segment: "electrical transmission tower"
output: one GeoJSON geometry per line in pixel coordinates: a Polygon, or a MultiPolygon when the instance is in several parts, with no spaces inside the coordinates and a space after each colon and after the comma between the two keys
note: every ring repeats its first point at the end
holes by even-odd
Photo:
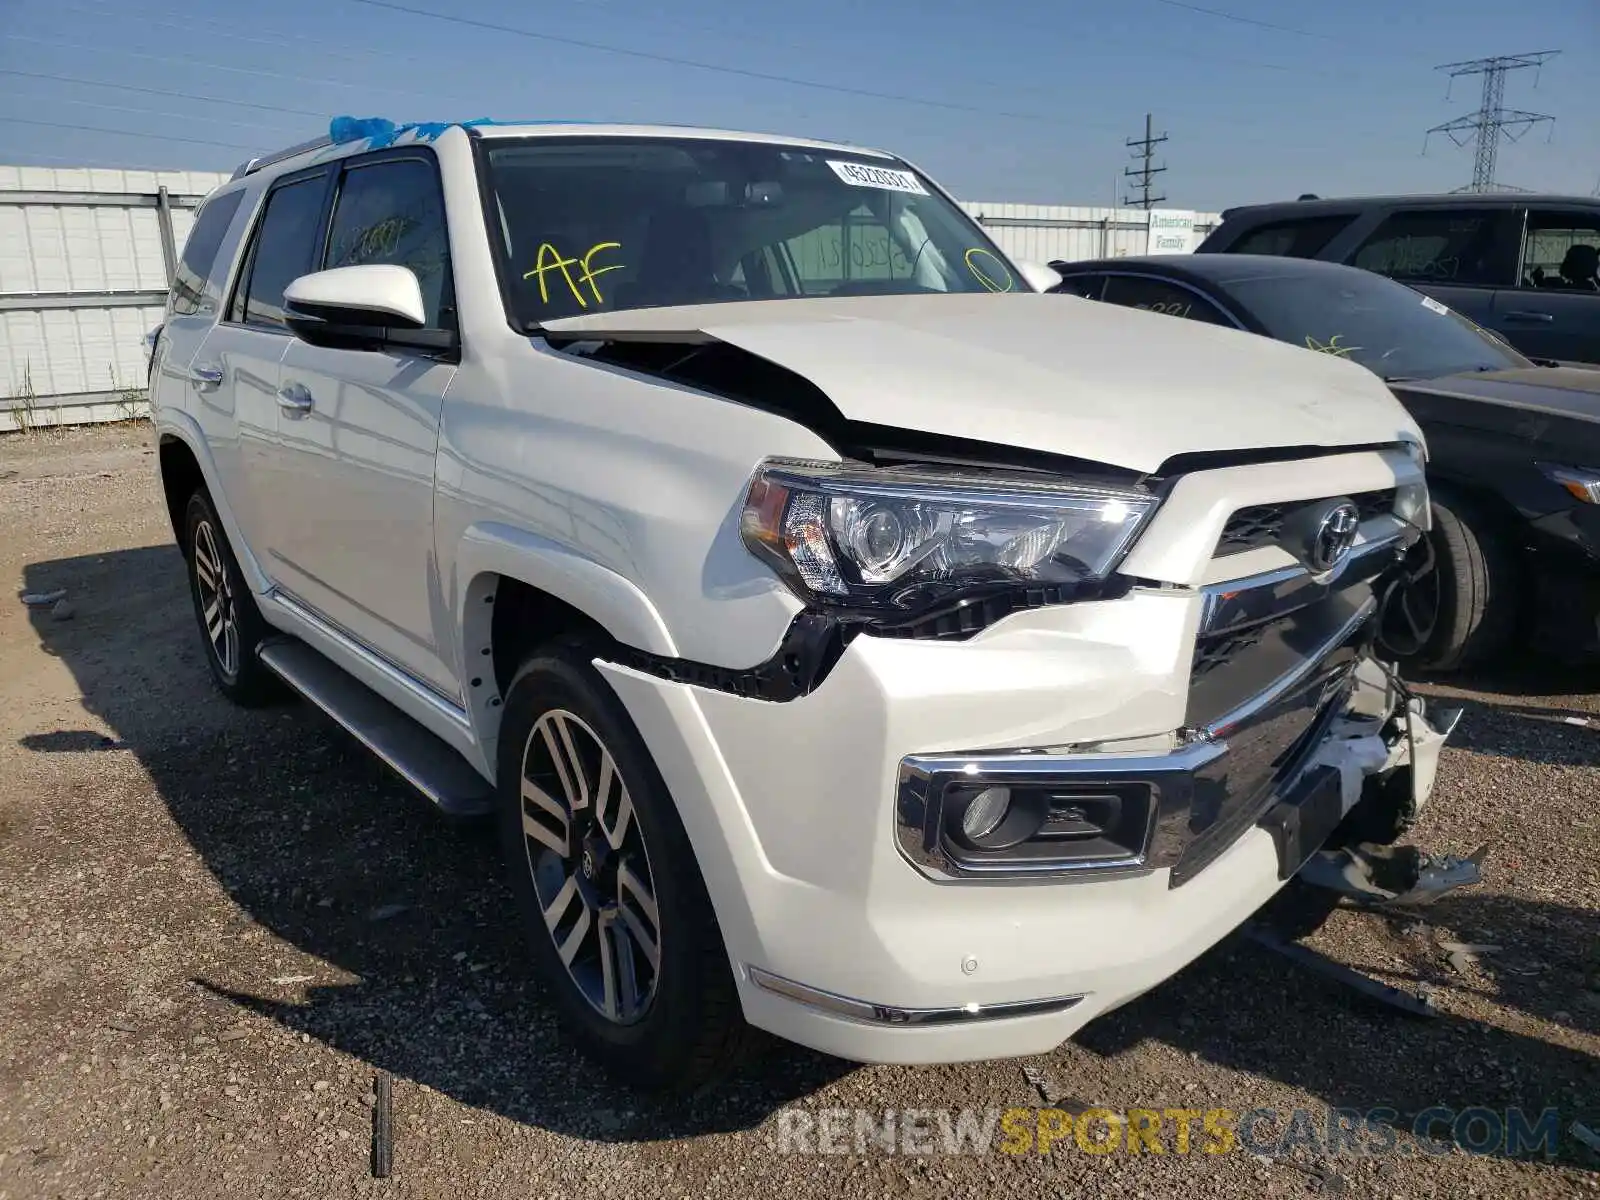
{"type": "Polygon", "coordinates": [[[1538,68],[1560,51],[1544,51],[1527,54],[1492,57],[1441,65],[1435,69],[1448,73],[1452,83],[1458,77],[1481,74],[1483,79],[1480,109],[1476,112],[1436,126],[1426,132],[1424,152],[1429,138],[1438,133],[1447,134],[1459,147],[1475,141],[1475,156],[1472,183],[1457,191],[1480,193],[1501,190],[1520,190],[1496,183],[1496,160],[1501,139],[1516,141],[1533,126],[1554,121],[1552,116],[1503,107],[1503,100],[1506,76],[1509,72],[1530,67],[1538,68]]]}
{"type": "Polygon", "coordinates": [[[1126,144],[1130,149],[1134,158],[1140,161],[1140,166],[1124,168],[1124,176],[1131,181],[1131,188],[1141,193],[1137,199],[1131,196],[1125,198],[1124,203],[1142,208],[1147,211],[1167,198],[1163,195],[1152,195],[1151,191],[1155,176],[1167,169],[1165,165],[1156,166],[1152,165],[1155,147],[1167,141],[1169,136],[1165,133],[1155,137],[1152,130],[1152,115],[1147,113],[1145,123],[1145,136],[1141,139],[1127,139],[1126,144]]]}

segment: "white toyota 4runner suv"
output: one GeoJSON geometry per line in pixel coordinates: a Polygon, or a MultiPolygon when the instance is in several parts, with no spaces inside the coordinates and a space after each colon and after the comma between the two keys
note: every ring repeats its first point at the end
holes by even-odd
{"type": "Polygon", "coordinates": [[[553,124],[394,125],[339,119],[330,137],[245,166],[200,209],[151,359],[160,471],[213,675],[227,698],[254,706],[288,686],[313,701],[448,813],[496,813],[536,964],[576,1041],[616,1071],[653,1086],[695,1083],[728,1063],[752,1025],[850,1060],[933,1062],[1048,1052],[1086,1022],[1161,982],[1256,912],[1328,837],[1364,811],[1397,828],[1429,794],[1444,733],[1374,655],[1374,619],[1401,551],[1427,519],[1422,434],[1380,381],[1358,366],[1248,335],[1053,295],[906,161],[861,147],[715,131],[553,124]]]}

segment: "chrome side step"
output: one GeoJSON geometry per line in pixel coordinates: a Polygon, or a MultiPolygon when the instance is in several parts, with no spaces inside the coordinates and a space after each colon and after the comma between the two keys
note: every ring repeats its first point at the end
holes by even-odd
{"type": "Polygon", "coordinates": [[[328,715],[393,770],[447,814],[454,817],[482,816],[492,810],[494,790],[454,749],[301,640],[284,637],[265,642],[258,651],[261,661],[288,685],[328,715]]]}

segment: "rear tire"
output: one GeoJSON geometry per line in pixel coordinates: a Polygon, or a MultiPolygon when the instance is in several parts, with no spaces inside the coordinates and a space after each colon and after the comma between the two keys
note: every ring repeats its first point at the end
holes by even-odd
{"type": "Polygon", "coordinates": [[[280,680],[258,659],[257,650],[271,632],[245,582],[212,501],[204,487],[193,492],[186,508],[184,551],[193,604],[207,662],[217,686],[229,700],[244,707],[259,707],[281,700],[286,694],[280,680]]]}
{"type": "Polygon", "coordinates": [[[527,660],[507,690],[497,763],[499,823],[509,875],[538,972],[572,1038],[588,1056],[622,1080],[652,1091],[684,1091],[722,1076],[743,1057],[754,1036],[745,1024],[726,948],[688,838],[667,788],[623,705],[591,664],[595,651],[576,641],[543,647],[527,660]]]}
{"type": "Polygon", "coordinates": [[[1474,499],[1442,487],[1432,493],[1432,527],[1425,550],[1432,550],[1433,568],[1394,598],[1385,617],[1386,641],[1397,657],[1430,671],[1452,671],[1485,662],[1505,648],[1514,629],[1520,594],[1518,551],[1495,514],[1474,499]]]}

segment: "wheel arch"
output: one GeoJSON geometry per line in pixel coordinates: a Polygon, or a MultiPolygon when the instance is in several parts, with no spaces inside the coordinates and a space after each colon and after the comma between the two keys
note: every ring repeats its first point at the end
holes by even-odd
{"type": "Polygon", "coordinates": [[[177,543],[186,552],[185,508],[189,497],[197,486],[204,486],[223,525],[223,529],[251,591],[260,595],[268,589],[268,580],[243,535],[221,484],[220,473],[198,424],[187,413],[165,410],[157,426],[158,466],[166,505],[177,543]]]}
{"type": "Polygon", "coordinates": [[[617,572],[543,536],[507,524],[486,522],[472,525],[462,537],[456,554],[458,651],[470,716],[487,765],[495,762],[503,696],[523,660],[534,647],[558,637],[576,635],[672,657],[678,649],[658,610],[638,587],[617,572]]]}

